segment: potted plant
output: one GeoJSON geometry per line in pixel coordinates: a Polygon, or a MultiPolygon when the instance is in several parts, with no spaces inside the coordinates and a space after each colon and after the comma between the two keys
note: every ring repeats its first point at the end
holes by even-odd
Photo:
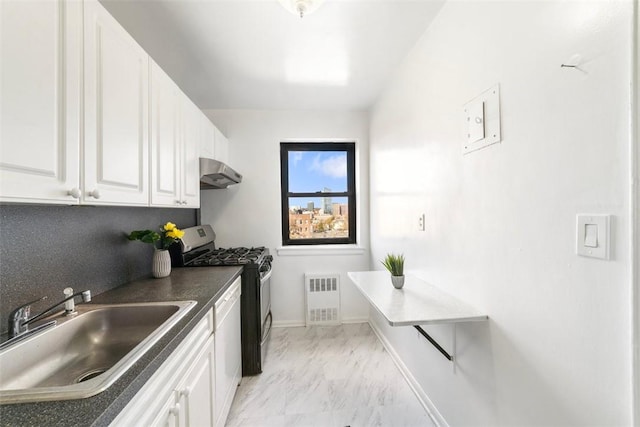
{"type": "Polygon", "coordinates": [[[171,271],[171,261],[168,248],[184,236],[184,231],[177,228],[175,224],[168,222],[164,225],[159,227],[161,233],[151,230],[137,230],[133,231],[128,235],[128,239],[132,241],[136,240],[154,245],[154,250],[152,269],[153,276],[157,278],[167,277],[171,271]]]}
{"type": "Polygon", "coordinates": [[[403,254],[396,255],[389,253],[381,262],[385,267],[391,274],[391,278],[393,286],[398,289],[402,288],[404,284],[404,263],[405,259],[403,254]]]}

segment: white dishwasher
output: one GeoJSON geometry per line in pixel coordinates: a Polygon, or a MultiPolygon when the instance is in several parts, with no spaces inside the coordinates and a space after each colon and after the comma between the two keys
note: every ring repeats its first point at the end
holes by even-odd
{"type": "Polygon", "coordinates": [[[231,286],[215,304],[215,331],[214,335],[215,345],[215,381],[214,418],[216,427],[224,427],[237,387],[240,382],[242,373],[241,342],[240,300],[241,290],[241,279],[239,276],[231,286]]]}

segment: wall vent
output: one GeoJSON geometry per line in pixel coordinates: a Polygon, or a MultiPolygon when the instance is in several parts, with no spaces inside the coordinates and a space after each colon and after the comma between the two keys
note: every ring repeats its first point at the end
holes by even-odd
{"type": "Polygon", "coordinates": [[[306,302],[306,325],[331,325],[340,324],[340,297],[339,274],[305,274],[306,302]]]}

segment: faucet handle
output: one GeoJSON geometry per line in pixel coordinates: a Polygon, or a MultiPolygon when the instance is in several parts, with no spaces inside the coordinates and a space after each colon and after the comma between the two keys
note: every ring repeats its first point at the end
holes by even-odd
{"type": "Polygon", "coordinates": [[[89,290],[85,290],[84,292],[83,290],[81,297],[82,295],[83,302],[90,302],[91,300],[91,291],[89,290]]]}
{"type": "Polygon", "coordinates": [[[25,324],[29,318],[31,311],[31,305],[43,300],[47,300],[47,295],[22,305],[13,310],[9,315],[8,321],[9,325],[9,336],[11,337],[15,336],[21,332],[26,326],[25,324]]]}
{"type": "Polygon", "coordinates": [[[10,317],[14,317],[13,316],[18,313],[22,313],[21,314],[26,312],[28,317],[30,310],[30,306],[40,301],[46,300],[48,298],[46,295],[30,302],[24,304],[15,309],[11,312],[10,317]]]}

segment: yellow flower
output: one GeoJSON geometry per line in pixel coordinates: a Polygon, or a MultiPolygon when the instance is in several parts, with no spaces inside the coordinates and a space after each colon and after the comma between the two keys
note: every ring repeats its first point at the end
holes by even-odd
{"type": "Polygon", "coordinates": [[[170,231],[176,229],[176,225],[170,222],[167,222],[163,227],[165,231],[170,231]]]}
{"type": "Polygon", "coordinates": [[[184,235],[184,231],[175,228],[166,232],[166,236],[172,238],[179,239],[183,237],[184,235]]]}

